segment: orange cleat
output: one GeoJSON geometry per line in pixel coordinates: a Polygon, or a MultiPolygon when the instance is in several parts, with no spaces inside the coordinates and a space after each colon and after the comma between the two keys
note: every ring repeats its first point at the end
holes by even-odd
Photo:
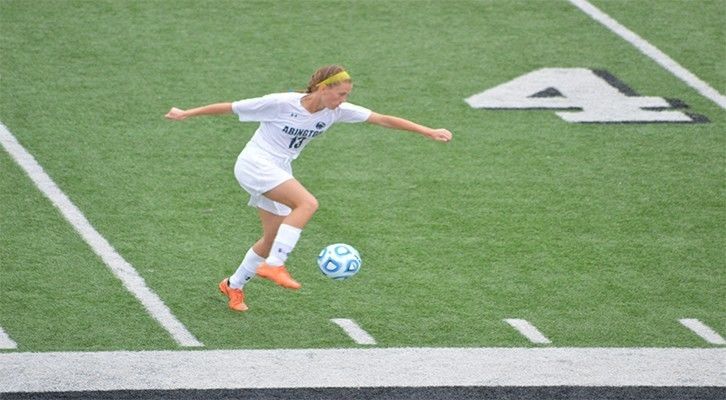
{"type": "Polygon", "coordinates": [[[280,286],[291,289],[299,289],[302,285],[294,280],[287,271],[285,266],[276,267],[268,265],[263,261],[257,269],[257,275],[261,277],[272,281],[280,286]]]}
{"type": "Polygon", "coordinates": [[[219,287],[220,291],[229,298],[228,304],[229,308],[236,311],[241,312],[248,310],[248,306],[244,302],[244,293],[242,289],[234,289],[229,286],[229,282],[227,277],[220,282],[219,287]]]}

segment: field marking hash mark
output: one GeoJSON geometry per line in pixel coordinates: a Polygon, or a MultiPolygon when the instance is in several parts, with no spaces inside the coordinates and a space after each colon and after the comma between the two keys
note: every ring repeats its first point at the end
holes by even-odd
{"type": "Polygon", "coordinates": [[[0,349],[16,349],[17,347],[17,343],[11,339],[9,335],[4,331],[2,327],[0,327],[0,349]]]}
{"type": "Polygon", "coordinates": [[[358,325],[355,321],[349,319],[345,319],[336,318],[330,320],[343,329],[357,344],[368,345],[375,345],[376,343],[375,339],[358,325]]]}
{"type": "Polygon", "coordinates": [[[523,319],[505,319],[503,320],[514,328],[520,333],[533,343],[538,344],[550,344],[551,342],[548,338],[543,335],[536,327],[529,322],[523,319]]]}
{"type": "Polygon", "coordinates": [[[726,341],[721,335],[714,330],[697,319],[679,319],[679,322],[700,337],[709,343],[719,345],[725,345],[726,341]]]}

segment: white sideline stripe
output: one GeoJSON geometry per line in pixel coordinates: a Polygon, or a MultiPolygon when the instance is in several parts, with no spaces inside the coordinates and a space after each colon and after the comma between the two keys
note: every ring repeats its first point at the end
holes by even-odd
{"type": "Polygon", "coordinates": [[[11,339],[9,335],[0,327],[0,349],[16,349],[17,347],[17,343],[11,339]]]}
{"type": "Polygon", "coordinates": [[[153,318],[157,320],[179,345],[187,347],[194,347],[203,346],[171,312],[161,299],[150,289],[146,285],[144,280],[138,273],[111,245],[90,223],[83,214],[58,186],[34,158],[17,140],[2,122],[0,122],[0,141],[5,149],[17,163],[28,175],[41,192],[46,196],[109,268],[117,278],[121,280],[127,290],[133,294],[142,304],[153,318]]]}
{"type": "Polygon", "coordinates": [[[358,325],[355,321],[348,319],[331,319],[331,321],[343,329],[357,344],[368,345],[375,345],[376,343],[375,339],[358,325]]]}
{"type": "Polygon", "coordinates": [[[677,348],[358,348],[343,349],[228,350],[116,352],[0,353],[0,392],[33,392],[66,391],[277,388],[473,386],[726,386],[726,348],[681,349],[677,348]]]}
{"type": "Polygon", "coordinates": [[[590,3],[585,0],[568,0],[574,5],[595,20],[599,22],[628,42],[634,46],[644,54],[652,59],[672,74],[696,90],[702,95],[717,104],[723,109],[726,109],[726,96],[723,95],[660,50],[638,35],[630,30],[590,3]]]}
{"type": "Polygon", "coordinates": [[[679,319],[679,322],[686,327],[706,341],[712,344],[722,345],[726,344],[726,340],[718,333],[714,330],[697,319],[679,319]]]}
{"type": "Polygon", "coordinates": [[[504,321],[513,327],[524,336],[533,343],[540,344],[550,344],[551,342],[548,338],[543,335],[537,328],[527,321],[522,319],[505,319],[504,321]]]}

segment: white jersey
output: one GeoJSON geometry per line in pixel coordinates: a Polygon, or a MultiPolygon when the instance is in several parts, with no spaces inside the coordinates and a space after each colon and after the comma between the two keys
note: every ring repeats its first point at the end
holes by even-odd
{"type": "Polygon", "coordinates": [[[369,109],[345,102],[335,109],[324,109],[315,113],[311,113],[304,108],[301,103],[304,93],[291,92],[270,94],[262,97],[237,101],[232,103],[232,111],[238,115],[240,121],[259,121],[260,125],[249,142],[271,154],[291,159],[297,158],[301,150],[308,144],[310,140],[322,134],[336,122],[343,122],[354,123],[366,121],[372,113],[369,109]]]}

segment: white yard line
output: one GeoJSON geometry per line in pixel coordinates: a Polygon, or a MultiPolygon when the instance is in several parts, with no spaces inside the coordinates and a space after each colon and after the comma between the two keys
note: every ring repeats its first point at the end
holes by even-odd
{"type": "Polygon", "coordinates": [[[726,386],[726,348],[692,349],[658,348],[359,348],[353,349],[226,350],[190,351],[28,353],[0,353],[0,392],[86,391],[93,390],[294,388],[352,387],[490,386],[726,386]]]}
{"type": "Polygon", "coordinates": [[[171,312],[157,294],[147,287],[144,280],[138,273],[89,222],[84,215],[58,186],[29,152],[23,147],[6,127],[0,121],[0,141],[5,149],[17,163],[28,175],[41,192],[45,195],[109,268],[117,278],[121,280],[124,285],[143,305],[152,317],[158,321],[180,346],[193,347],[203,346],[171,312]]]}
{"type": "Polygon", "coordinates": [[[722,345],[726,344],[726,340],[718,333],[714,330],[697,319],[680,319],[679,322],[688,328],[693,332],[709,343],[713,344],[722,345]]]}
{"type": "Polygon", "coordinates": [[[589,16],[603,25],[631,44],[644,54],[652,59],[668,71],[704,96],[718,105],[723,109],[726,109],[726,97],[671,58],[666,54],[632,31],[627,28],[605,13],[585,0],[568,0],[574,5],[589,16]]]}
{"type": "Polygon", "coordinates": [[[17,343],[11,339],[9,335],[0,327],[0,349],[16,349],[17,347],[17,343]]]}
{"type": "Polygon", "coordinates": [[[343,329],[357,344],[370,345],[375,345],[376,343],[375,339],[358,325],[355,321],[348,319],[331,319],[331,321],[343,329]]]}
{"type": "Polygon", "coordinates": [[[550,344],[551,342],[548,338],[543,335],[536,327],[527,321],[522,319],[505,319],[505,321],[533,343],[538,344],[550,344]]]}

